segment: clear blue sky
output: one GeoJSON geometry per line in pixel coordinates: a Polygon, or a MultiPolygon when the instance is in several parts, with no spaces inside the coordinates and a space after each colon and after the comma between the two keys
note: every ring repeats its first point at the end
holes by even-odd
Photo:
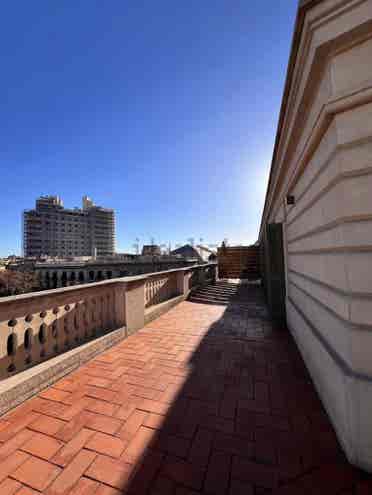
{"type": "Polygon", "coordinates": [[[289,52],[297,0],[197,0],[179,1],[103,0],[25,1],[14,0],[3,4],[0,22],[0,100],[1,132],[0,256],[21,250],[21,211],[34,206],[35,197],[42,194],[60,194],[68,207],[80,205],[82,195],[88,194],[99,204],[116,209],[118,250],[130,250],[136,237],[147,244],[152,236],[156,242],[182,243],[191,237],[213,243],[228,237],[230,243],[250,243],[256,240],[267,180],[289,52]]]}

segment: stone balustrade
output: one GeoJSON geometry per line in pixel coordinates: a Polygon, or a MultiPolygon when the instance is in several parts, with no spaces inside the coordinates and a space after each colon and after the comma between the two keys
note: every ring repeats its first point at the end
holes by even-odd
{"type": "Polygon", "coordinates": [[[159,304],[176,296],[181,294],[180,293],[177,281],[177,272],[166,274],[161,275],[149,277],[146,281],[145,286],[145,308],[147,308],[157,304],[159,304]]]}
{"type": "Polygon", "coordinates": [[[6,378],[26,369],[86,343],[119,328],[125,328],[124,336],[128,335],[181,300],[185,299],[194,287],[215,280],[216,264],[207,264],[131,277],[118,278],[86,285],[81,285],[3,298],[0,301],[0,379],[6,378]]]}

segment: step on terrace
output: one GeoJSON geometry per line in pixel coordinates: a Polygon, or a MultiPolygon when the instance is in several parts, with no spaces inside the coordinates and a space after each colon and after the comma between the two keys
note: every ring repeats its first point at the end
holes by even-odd
{"type": "Polygon", "coordinates": [[[372,481],[346,461],[292,338],[284,329],[272,327],[258,286],[219,282],[196,293],[109,350],[93,359],[1,418],[0,423],[0,494],[73,494],[117,495],[121,493],[158,495],[177,494],[298,494],[302,493],[333,494],[363,494],[372,492],[372,481]]]}

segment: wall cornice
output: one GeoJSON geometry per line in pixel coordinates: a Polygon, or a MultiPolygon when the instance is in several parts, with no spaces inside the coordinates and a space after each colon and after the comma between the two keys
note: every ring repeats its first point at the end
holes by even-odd
{"type": "MultiPolygon", "coordinates": [[[[330,61],[330,57],[336,53],[348,48],[356,39],[360,41],[370,35],[372,26],[372,18],[366,18],[363,24],[346,26],[344,30],[339,30],[333,38],[331,30],[327,31],[327,22],[332,23],[337,16],[346,15],[351,12],[353,8],[368,6],[368,0],[344,0],[333,5],[333,10],[329,8],[333,3],[325,0],[301,3],[297,17],[280,114],[264,208],[260,229],[260,239],[263,233],[263,227],[269,214],[273,209],[286,175],[293,162],[292,157],[303,130],[299,120],[303,119],[306,112],[300,111],[310,107],[312,99],[330,61]],[[313,15],[312,19],[307,18],[309,10],[320,3],[324,3],[323,17],[318,13],[313,15]],[[326,33],[323,40],[319,38],[316,28],[324,29],[326,33]]],[[[371,93],[369,83],[359,88],[351,88],[354,90],[331,95],[323,104],[313,127],[305,142],[302,150],[298,155],[295,168],[290,172],[290,188],[305,166],[335,115],[349,108],[371,101],[371,93]]]]}

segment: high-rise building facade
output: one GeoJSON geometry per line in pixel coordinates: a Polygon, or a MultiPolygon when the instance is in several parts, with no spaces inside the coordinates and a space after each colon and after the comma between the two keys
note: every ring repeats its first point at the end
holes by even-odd
{"type": "Polygon", "coordinates": [[[35,209],[23,211],[23,248],[24,256],[32,257],[45,255],[55,257],[102,256],[112,255],[115,251],[115,217],[114,210],[96,206],[90,198],[84,195],[82,208],[65,209],[59,196],[44,196],[37,199],[35,209]]]}

